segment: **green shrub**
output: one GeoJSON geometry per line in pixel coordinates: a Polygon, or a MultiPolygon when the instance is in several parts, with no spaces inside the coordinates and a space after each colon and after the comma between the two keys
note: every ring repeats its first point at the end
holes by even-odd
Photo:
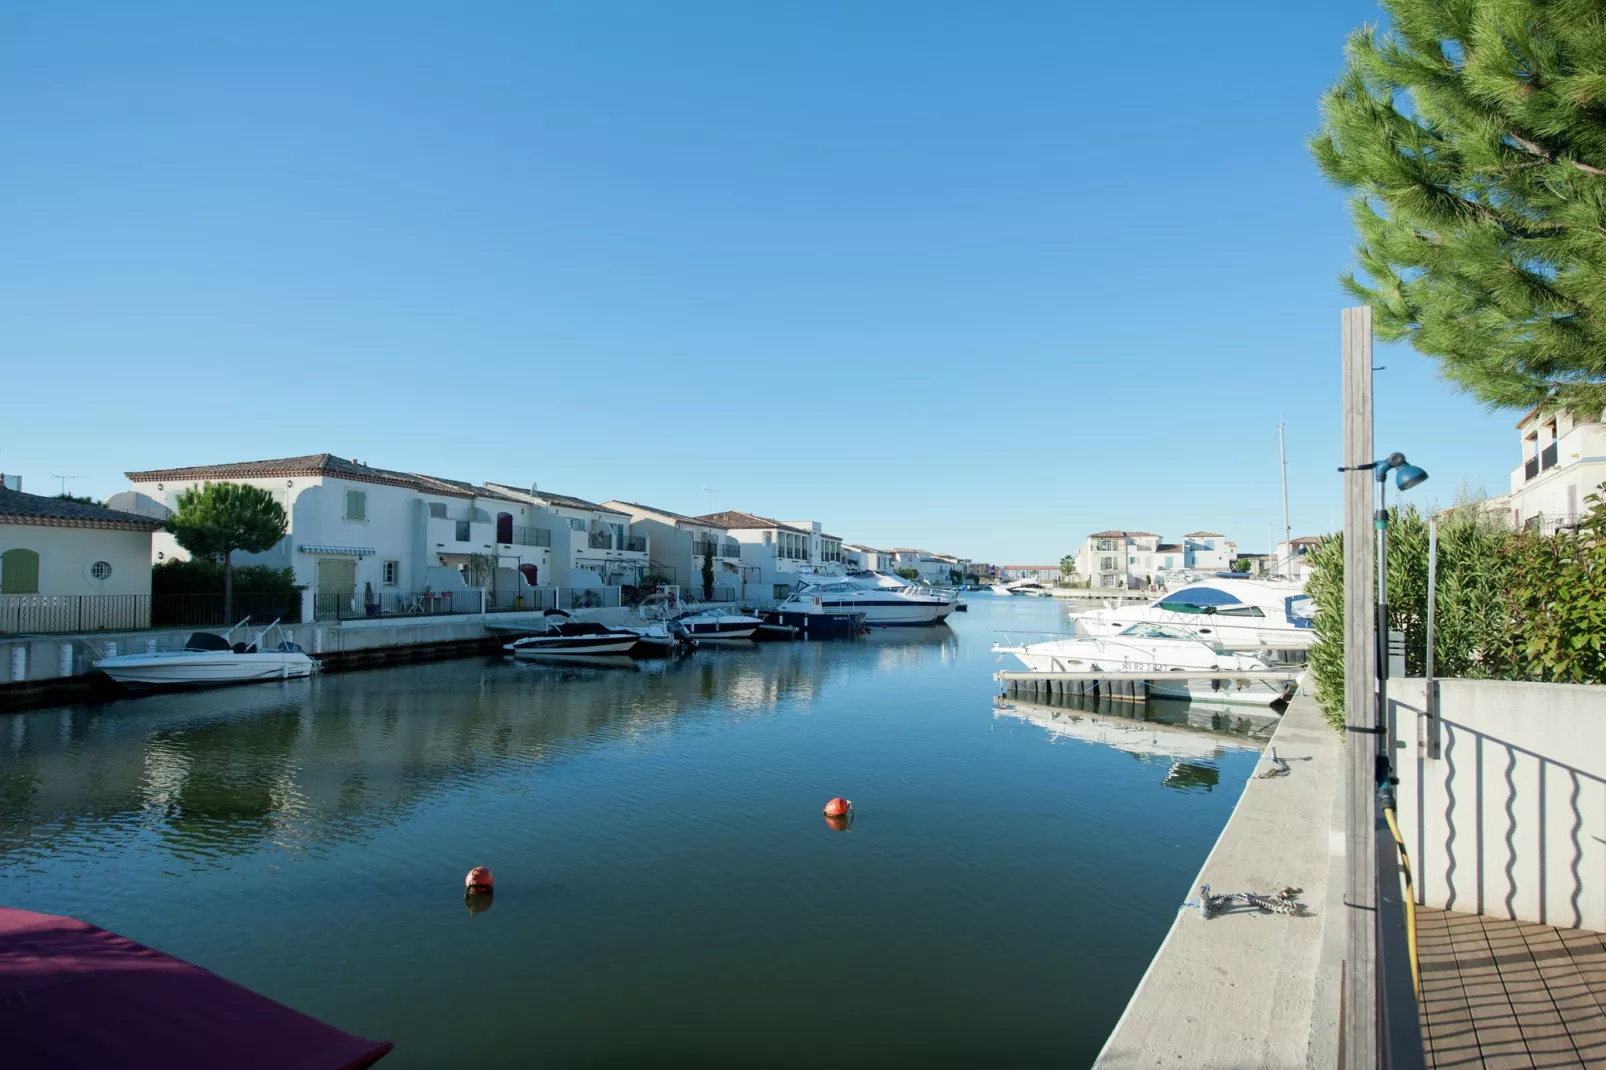
{"type": "MultiPolygon", "coordinates": [[[[188,560],[171,560],[152,567],[152,593],[156,595],[173,594],[222,594],[224,589],[223,565],[219,562],[204,557],[188,560]]],[[[234,593],[289,593],[299,589],[294,581],[293,569],[258,565],[245,565],[232,568],[234,593]]]]}

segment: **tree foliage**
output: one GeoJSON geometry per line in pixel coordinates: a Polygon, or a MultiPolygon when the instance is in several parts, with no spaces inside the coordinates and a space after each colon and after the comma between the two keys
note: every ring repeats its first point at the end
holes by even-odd
{"type": "MultiPolygon", "coordinates": [[[[1554,682],[1606,683],[1606,506],[1593,494],[1594,505],[1576,533],[1512,532],[1493,520],[1476,505],[1460,506],[1439,517],[1434,634],[1436,676],[1554,682]]],[[[1406,673],[1419,676],[1425,672],[1428,544],[1428,521],[1413,506],[1390,511],[1388,551],[1389,628],[1405,634],[1406,673]]],[[[1309,655],[1316,698],[1331,724],[1344,723],[1343,538],[1335,535],[1312,549],[1306,559],[1313,571],[1306,590],[1316,602],[1315,642],[1309,655]]]]}
{"type": "Polygon", "coordinates": [[[269,491],[252,485],[221,482],[183,491],[177,497],[175,510],[167,522],[167,529],[185,549],[195,555],[222,560],[226,614],[232,611],[232,553],[237,550],[258,553],[271,549],[283,536],[287,526],[285,510],[269,491]]]}
{"type": "Polygon", "coordinates": [[[1076,561],[1076,556],[1073,554],[1067,554],[1062,557],[1059,563],[1059,570],[1062,577],[1067,579],[1075,574],[1077,566],[1076,561]]]}
{"type": "Polygon", "coordinates": [[[712,600],[714,593],[715,574],[713,564],[713,554],[703,554],[701,566],[701,582],[704,600],[712,600]]]}
{"type": "Polygon", "coordinates": [[[1351,193],[1350,207],[1360,239],[1355,254],[1365,277],[1344,276],[1346,289],[1374,308],[1374,328],[1386,339],[1409,339],[1420,351],[1438,359],[1445,377],[1492,407],[1550,405],[1599,411],[1606,402],[1606,3],[1601,0],[1382,0],[1393,30],[1385,35],[1365,26],[1348,40],[1346,73],[1323,100],[1324,127],[1310,145],[1322,172],[1351,193]]]}
{"type": "Polygon", "coordinates": [[[911,581],[917,580],[919,576],[918,570],[914,568],[904,568],[895,570],[895,575],[911,581]]]}

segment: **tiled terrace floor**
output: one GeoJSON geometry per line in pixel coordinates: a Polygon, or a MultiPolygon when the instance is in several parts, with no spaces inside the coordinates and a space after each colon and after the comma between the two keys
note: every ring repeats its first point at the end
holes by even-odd
{"type": "Polygon", "coordinates": [[[1600,933],[1564,929],[1419,907],[1418,920],[1424,1038],[1428,1068],[1527,1068],[1606,1067],[1606,942],[1600,933]]]}

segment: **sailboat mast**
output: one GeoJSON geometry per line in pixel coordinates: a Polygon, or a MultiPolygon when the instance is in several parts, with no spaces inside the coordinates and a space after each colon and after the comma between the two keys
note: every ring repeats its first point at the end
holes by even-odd
{"type": "Polygon", "coordinates": [[[1287,546],[1287,552],[1292,556],[1291,535],[1291,528],[1289,519],[1287,469],[1284,424],[1280,419],[1278,428],[1282,483],[1282,495],[1285,542],[1287,546]]]}

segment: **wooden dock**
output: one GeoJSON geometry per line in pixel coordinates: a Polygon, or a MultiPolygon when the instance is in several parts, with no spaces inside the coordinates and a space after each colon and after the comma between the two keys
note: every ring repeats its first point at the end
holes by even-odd
{"type": "Polygon", "coordinates": [[[1005,670],[995,673],[994,678],[1010,691],[1055,695],[1082,695],[1111,698],[1117,701],[1145,702],[1150,697],[1149,681],[1160,680],[1170,683],[1202,681],[1211,683],[1221,690],[1228,691],[1240,687],[1240,682],[1261,682],[1284,685],[1297,683],[1303,673],[1273,670],[1226,673],[1208,670],[1195,670],[1168,672],[1064,672],[1021,670],[1005,670]]]}

